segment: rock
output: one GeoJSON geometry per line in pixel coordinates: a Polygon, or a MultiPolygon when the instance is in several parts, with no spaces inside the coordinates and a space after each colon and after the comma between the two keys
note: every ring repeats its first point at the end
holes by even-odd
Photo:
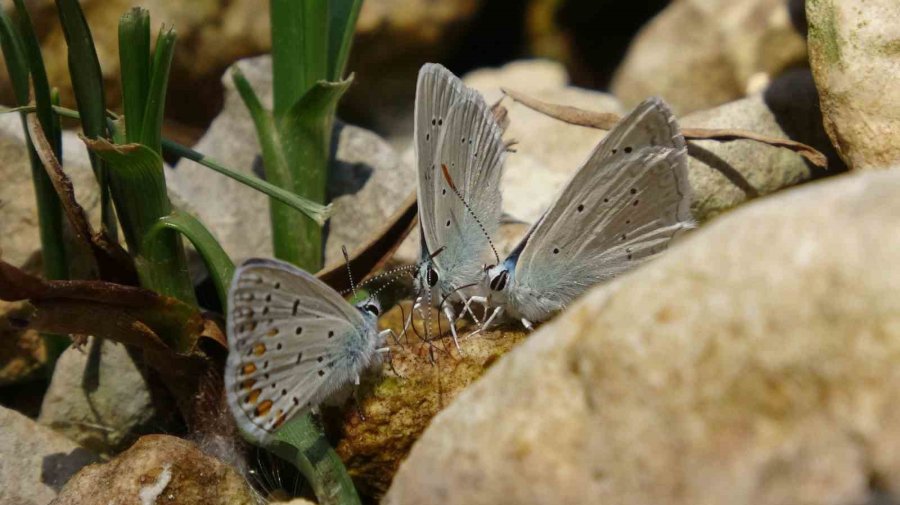
{"type": "Polygon", "coordinates": [[[94,452],[108,454],[123,449],[152,426],[159,430],[161,420],[154,404],[149,383],[123,345],[115,342],[90,338],[83,349],[70,348],[63,352],[56,364],[50,385],[44,397],[38,422],[59,432],[94,452]]]}
{"type": "MultiPolygon", "coordinates": [[[[0,258],[16,267],[25,264],[40,248],[37,210],[29,157],[24,141],[23,125],[17,114],[0,114],[0,181],[0,212],[2,216],[2,224],[0,236],[0,258]]],[[[63,131],[63,154],[64,168],[74,184],[76,198],[89,214],[94,224],[99,226],[99,192],[84,145],[74,132],[63,131]]]]}
{"type": "Polygon", "coordinates": [[[166,435],[149,435],[141,438],[130,448],[109,462],[91,465],[83,469],[71,479],[62,490],[52,505],[106,505],[112,503],[124,505],[164,504],[181,505],[207,504],[254,505],[258,502],[247,482],[231,467],[212,457],[205,455],[192,442],[166,435]]]}
{"type": "Polygon", "coordinates": [[[817,92],[809,72],[805,68],[787,72],[777,79],[763,92],[708,110],[690,114],[680,119],[681,127],[740,129],[775,138],[796,140],[812,146],[827,155],[830,168],[826,171],[814,167],[794,152],[753,141],[689,141],[689,176],[694,195],[692,211],[696,220],[705,221],[750,199],[827,174],[841,172],[846,168],[830,143],[822,126],[817,92]]]}
{"type": "Polygon", "coordinates": [[[24,302],[8,302],[0,300],[0,386],[21,382],[32,378],[46,362],[46,350],[43,340],[35,330],[21,329],[21,324],[29,313],[28,304],[24,302]]]}
{"type": "Polygon", "coordinates": [[[866,503],[869,498],[887,495],[895,501],[900,493],[900,432],[893,421],[900,413],[900,333],[897,255],[900,243],[900,168],[887,172],[842,176],[770,197],[730,213],[694,233],[657,260],[588,293],[567,312],[538,330],[436,416],[399,470],[383,504],[587,503],[684,504],[866,503]]]}
{"type": "Polygon", "coordinates": [[[789,4],[795,0],[678,0],[673,2],[639,32],[613,79],[612,91],[627,106],[634,106],[648,96],[657,95],[667,100],[679,114],[683,114],[723,104],[759,90],[771,79],[787,68],[805,63],[806,51],[803,37],[793,26],[789,4]]]}
{"type": "MultiPolygon", "coordinates": [[[[338,125],[336,129],[337,142],[336,159],[328,189],[335,211],[330,221],[326,250],[326,261],[341,260],[340,245],[345,245],[351,250],[371,238],[372,231],[378,229],[415,189],[415,173],[411,166],[402,163],[389,146],[374,133],[349,125],[338,125]]],[[[201,220],[219,240],[226,252],[236,261],[249,257],[272,255],[271,235],[267,196],[187,160],[181,160],[174,169],[166,170],[168,184],[187,201],[191,202],[201,220]]],[[[230,75],[227,71],[222,81],[227,90],[225,108],[195,148],[209,157],[240,171],[262,175],[257,138],[250,116],[231,83],[230,75]]],[[[271,59],[265,56],[239,62],[240,66],[264,103],[271,104],[271,59]]]]}
{"type": "Polygon", "coordinates": [[[820,93],[826,130],[843,158],[851,169],[873,169],[890,167],[900,162],[900,144],[895,134],[900,124],[900,92],[894,84],[900,65],[900,44],[897,40],[896,26],[900,23],[900,13],[895,2],[888,0],[863,1],[855,0],[838,2],[818,0],[808,0],[806,6],[809,29],[810,64],[820,93]]]}
{"type": "MultiPolygon", "coordinates": [[[[381,373],[367,377],[359,391],[360,405],[359,410],[350,402],[335,421],[341,428],[336,451],[343,460],[361,495],[373,499],[379,498],[385,493],[399,465],[434,416],[451,402],[467,386],[478,378],[499,358],[527,336],[524,332],[499,330],[469,338],[462,337],[460,344],[464,354],[460,356],[454,348],[444,319],[443,322],[444,338],[435,340],[433,347],[419,340],[411,329],[407,340],[402,337],[400,342],[389,342],[392,353],[391,361],[383,365],[381,373]],[[361,411],[366,419],[359,417],[361,411]]],[[[410,305],[405,303],[402,310],[399,306],[386,313],[380,321],[382,328],[393,328],[398,332],[403,326],[403,314],[409,314],[410,305]]],[[[425,336],[425,327],[417,320],[418,333],[425,336]]],[[[469,327],[460,333],[464,335],[475,328],[469,327]]],[[[438,326],[433,323],[432,334],[438,326]]]]}
{"type": "Polygon", "coordinates": [[[97,460],[93,454],[61,435],[36,423],[15,411],[0,406],[0,489],[0,503],[20,505],[44,505],[53,499],[68,479],[85,465],[97,460]]]}

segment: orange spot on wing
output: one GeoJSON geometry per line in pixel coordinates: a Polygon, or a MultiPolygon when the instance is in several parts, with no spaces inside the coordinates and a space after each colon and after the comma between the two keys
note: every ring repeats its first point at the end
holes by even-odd
{"type": "Polygon", "coordinates": [[[254,363],[249,363],[245,364],[242,368],[242,375],[246,375],[254,373],[257,369],[254,363]]]}
{"type": "Polygon", "coordinates": [[[241,388],[244,389],[250,389],[255,385],[256,381],[256,379],[245,379],[241,384],[241,388]]]}
{"type": "Polygon", "coordinates": [[[255,415],[257,417],[266,415],[272,407],[273,403],[271,400],[265,400],[256,407],[255,411],[255,415]]]}
{"type": "Polygon", "coordinates": [[[259,356],[263,355],[266,351],[266,347],[264,343],[257,343],[253,348],[253,353],[258,356],[259,356]]]}
{"type": "Polygon", "coordinates": [[[279,410],[277,414],[276,419],[273,425],[273,428],[277,428],[281,426],[284,422],[286,419],[285,413],[283,410],[279,410]]]}
{"type": "Polygon", "coordinates": [[[272,328],[267,332],[267,336],[269,337],[273,337],[275,336],[279,333],[279,329],[277,328],[272,328]]]}
{"type": "Polygon", "coordinates": [[[255,404],[257,401],[261,393],[261,389],[253,389],[255,390],[251,391],[246,400],[247,403],[255,404]]]}

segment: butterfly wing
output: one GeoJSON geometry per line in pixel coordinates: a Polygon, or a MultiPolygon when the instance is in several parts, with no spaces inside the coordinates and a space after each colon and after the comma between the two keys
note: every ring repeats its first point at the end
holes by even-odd
{"type": "MultiPolygon", "coordinates": [[[[416,93],[414,119],[414,143],[416,151],[418,183],[417,193],[420,227],[424,236],[433,238],[436,225],[434,213],[434,202],[435,180],[440,177],[440,167],[435,167],[434,160],[438,149],[440,133],[444,130],[452,106],[472,94],[457,77],[441,65],[427,63],[419,70],[416,93]]],[[[428,256],[427,244],[424,240],[422,244],[424,258],[428,256]]]]}
{"type": "Polygon", "coordinates": [[[229,292],[227,329],[229,344],[229,353],[225,373],[225,383],[228,403],[241,429],[255,441],[263,442],[286,420],[317,405],[334,392],[352,380],[367,366],[374,352],[376,330],[372,322],[367,322],[359,311],[348,303],[336,292],[310,274],[281,261],[255,259],[244,263],[236,272],[229,292]]]}
{"type": "Polygon", "coordinates": [[[506,149],[502,139],[502,129],[481,96],[476,93],[452,106],[447,116],[446,127],[441,133],[434,163],[439,170],[445,168],[462,199],[456,195],[445,177],[435,177],[433,217],[436,225],[425,236],[429,249],[446,248],[434,259],[445,293],[463,285],[477,282],[481,279],[483,263],[495,260],[490,253],[489,237],[496,234],[501,213],[500,177],[506,149]]]}
{"type": "Polygon", "coordinates": [[[621,273],[664,249],[678,233],[692,226],[685,142],[669,109],[657,98],[644,102],[605,137],[513,254],[514,278],[510,300],[527,319],[540,320],[561,309],[590,286],[621,273]]]}

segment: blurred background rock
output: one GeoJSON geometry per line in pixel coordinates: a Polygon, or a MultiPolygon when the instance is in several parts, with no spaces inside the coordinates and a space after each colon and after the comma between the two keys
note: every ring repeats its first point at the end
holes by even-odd
{"type": "MultiPolygon", "coordinates": [[[[416,71],[424,61],[440,61],[458,74],[485,67],[496,67],[513,60],[534,57],[554,59],[565,65],[573,85],[611,92],[628,108],[650,94],[662,95],[681,114],[716,106],[762,90],[772,79],[791,67],[806,66],[806,51],[802,0],[552,0],[365,0],[361,13],[349,68],[357,78],[339,113],[343,120],[372,129],[388,139],[396,147],[405,147],[409,139],[416,71]]],[[[240,58],[266,53],[270,45],[268,29],[268,3],[251,0],[147,0],[139,3],[151,11],[153,26],[163,23],[175,25],[179,35],[167,106],[167,135],[191,145],[201,136],[223,105],[222,73],[240,58]]],[[[136,2],[129,0],[85,0],[81,2],[92,30],[107,83],[107,99],[114,108],[120,103],[116,28],[119,15],[136,2]]],[[[74,104],[67,68],[63,35],[51,0],[27,0],[45,51],[50,82],[60,87],[64,105],[74,104]]],[[[0,77],[0,101],[13,104],[8,78],[3,71],[0,77]]]]}

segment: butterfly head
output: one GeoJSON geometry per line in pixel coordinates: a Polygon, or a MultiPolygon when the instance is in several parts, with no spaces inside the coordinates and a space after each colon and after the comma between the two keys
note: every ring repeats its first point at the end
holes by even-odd
{"type": "Polygon", "coordinates": [[[415,273],[415,288],[416,292],[425,292],[434,288],[440,280],[438,272],[435,270],[432,262],[427,261],[419,265],[415,273]]]}
{"type": "Polygon", "coordinates": [[[356,304],[356,308],[365,316],[376,318],[380,316],[382,311],[382,308],[378,300],[370,297],[356,304]]]}
{"type": "Polygon", "coordinates": [[[502,292],[509,284],[511,272],[505,265],[489,265],[484,268],[486,281],[488,286],[492,292],[502,292]]]}

